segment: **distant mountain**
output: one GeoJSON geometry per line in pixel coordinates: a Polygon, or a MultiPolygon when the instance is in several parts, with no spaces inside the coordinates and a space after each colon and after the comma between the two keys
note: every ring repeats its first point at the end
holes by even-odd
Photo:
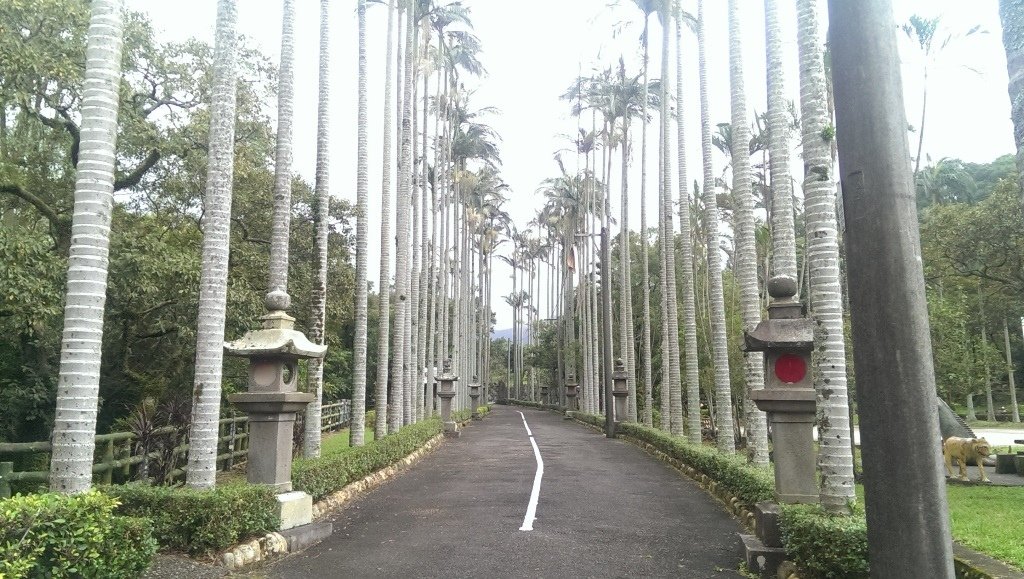
{"type": "MultiPolygon", "coordinates": [[[[513,335],[513,328],[505,328],[507,329],[493,330],[491,336],[492,340],[505,339],[511,339],[513,335]]],[[[529,339],[529,329],[525,329],[522,335],[524,340],[529,339]]]]}

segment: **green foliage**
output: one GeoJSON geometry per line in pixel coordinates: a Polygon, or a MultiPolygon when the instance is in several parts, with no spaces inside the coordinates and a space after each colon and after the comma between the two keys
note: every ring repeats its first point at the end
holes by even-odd
{"type": "Polygon", "coordinates": [[[517,400],[511,399],[507,402],[510,404],[522,406],[527,407],[543,409],[551,408],[551,406],[541,402],[537,402],[522,400],[517,400]]]}
{"type": "Polygon", "coordinates": [[[246,539],[277,529],[280,525],[275,494],[269,487],[244,485],[224,485],[206,491],[186,488],[156,487],[138,484],[105,487],[102,491],[120,501],[117,513],[146,518],[152,521],[154,535],[161,546],[194,554],[203,554],[224,549],[246,539]]]}
{"type": "Polygon", "coordinates": [[[406,426],[398,432],[376,440],[362,447],[351,448],[346,452],[316,459],[300,459],[293,462],[292,475],[293,489],[307,492],[318,500],[376,471],[395,463],[424,445],[428,441],[442,431],[442,424],[438,418],[432,418],[418,423],[406,426]]]}
{"type": "Polygon", "coordinates": [[[152,527],[147,520],[115,515],[116,500],[97,491],[72,496],[52,494],[21,495],[0,501],[0,577],[105,578],[133,578],[139,576],[149,565],[157,545],[152,536],[152,527]]]}
{"type": "Polygon", "coordinates": [[[780,526],[787,554],[801,569],[801,576],[818,577],[825,579],[850,579],[868,577],[867,529],[863,514],[841,515],[827,513],[819,505],[783,505],[780,526]]]}
{"type": "Polygon", "coordinates": [[[740,456],[723,454],[711,447],[692,444],[681,438],[673,437],[661,431],[634,423],[623,423],[617,426],[617,430],[623,434],[647,443],[671,457],[677,459],[718,482],[721,487],[748,505],[761,501],[772,500],[774,495],[774,479],[771,470],[757,467],[749,464],[740,456]]]}

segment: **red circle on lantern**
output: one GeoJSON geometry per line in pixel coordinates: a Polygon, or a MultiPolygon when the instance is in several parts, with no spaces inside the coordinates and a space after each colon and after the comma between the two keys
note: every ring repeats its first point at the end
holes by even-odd
{"type": "Polygon", "coordinates": [[[776,377],[784,383],[797,383],[804,379],[807,370],[806,363],[803,357],[792,353],[787,353],[782,355],[776,360],[774,369],[776,377]]]}

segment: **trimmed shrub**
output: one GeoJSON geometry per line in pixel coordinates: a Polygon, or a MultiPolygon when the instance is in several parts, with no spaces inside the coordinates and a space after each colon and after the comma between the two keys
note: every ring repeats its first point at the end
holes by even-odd
{"type": "Polygon", "coordinates": [[[0,577],[105,578],[132,578],[141,575],[148,567],[157,547],[150,524],[147,520],[114,515],[117,500],[94,491],[70,496],[50,493],[18,496],[0,501],[0,577]]]}
{"type": "Polygon", "coordinates": [[[374,441],[362,447],[353,448],[342,454],[314,459],[298,459],[293,463],[292,474],[293,489],[302,490],[312,495],[314,500],[318,500],[337,490],[374,472],[397,462],[421,447],[432,438],[441,432],[442,424],[438,418],[432,418],[402,428],[399,432],[374,441]]]}
{"type": "Polygon", "coordinates": [[[781,530],[788,557],[795,562],[803,572],[801,576],[818,577],[825,579],[855,579],[869,576],[866,525],[863,513],[850,516],[830,514],[817,505],[783,505],[780,521],[781,530]]]}
{"type": "Polygon", "coordinates": [[[543,409],[557,409],[557,407],[540,402],[536,402],[523,400],[517,400],[511,399],[506,402],[509,404],[522,406],[527,407],[543,409]]]}
{"type": "Polygon", "coordinates": [[[688,465],[716,481],[724,489],[748,505],[761,501],[774,500],[774,478],[772,470],[751,465],[741,456],[724,454],[711,447],[696,445],[658,430],[634,423],[622,423],[616,428],[624,434],[650,444],[662,452],[688,465]]]}
{"type": "Polygon", "coordinates": [[[239,484],[220,486],[208,490],[131,484],[127,485],[104,487],[104,492],[118,499],[121,503],[116,512],[122,514],[149,518],[153,524],[155,537],[161,546],[194,554],[203,554],[225,549],[243,540],[277,530],[280,525],[277,502],[274,491],[269,487],[239,484]]]}

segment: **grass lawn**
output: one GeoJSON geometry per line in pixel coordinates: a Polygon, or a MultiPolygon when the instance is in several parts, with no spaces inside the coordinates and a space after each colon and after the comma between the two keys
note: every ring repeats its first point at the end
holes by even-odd
{"type": "MultiPolygon", "coordinates": [[[[346,452],[351,448],[349,445],[349,429],[347,428],[325,435],[321,444],[321,456],[325,457],[340,454],[346,452]]],[[[374,436],[373,427],[365,428],[364,441],[367,445],[374,440],[374,436]]]]}
{"type": "Polygon", "coordinates": [[[977,421],[969,421],[968,424],[973,428],[999,429],[1016,430],[1020,430],[1024,429],[1024,423],[1000,422],[979,420],[977,421]]]}
{"type": "MultiPolygon", "coordinates": [[[[947,490],[952,534],[955,540],[968,547],[999,559],[1020,569],[1024,568],[1024,487],[997,487],[948,485],[947,490]]],[[[857,484],[858,501],[863,505],[863,485],[857,484]]]]}

